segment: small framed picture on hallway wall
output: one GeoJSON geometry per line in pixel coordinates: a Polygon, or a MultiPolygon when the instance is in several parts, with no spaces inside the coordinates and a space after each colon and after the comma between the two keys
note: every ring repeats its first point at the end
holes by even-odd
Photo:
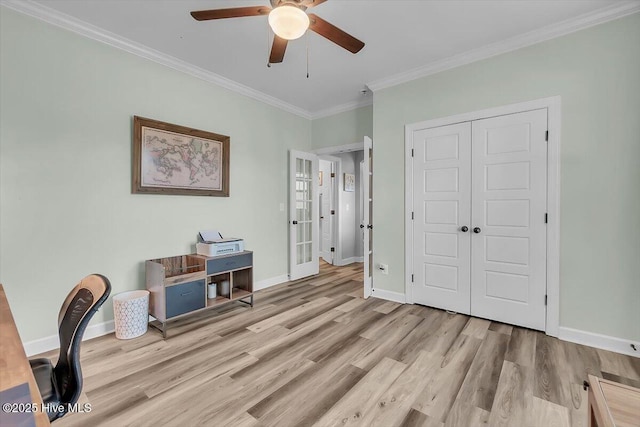
{"type": "Polygon", "coordinates": [[[347,192],[354,192],[355,190],[355,175],[353,174],[344,173],[344,191],[347,192]]]}

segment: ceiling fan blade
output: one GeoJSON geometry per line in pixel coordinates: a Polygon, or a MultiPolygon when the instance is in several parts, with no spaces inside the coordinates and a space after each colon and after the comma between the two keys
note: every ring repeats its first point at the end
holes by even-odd
{"type": "Polygon", "coordinates": [[[271,53],[269,59],[269,63],[281,63],[283,60],[288,41],[288,40],[281,38],[275,34],[274,37],[271,53]]]}
{"type": "Polygon", "coordinates": [[[301,4],[306,7],[309,8],[311,8],[319,5],[327,1],[328,0],[303,0],[301,4]]]}
{"type": "Polygon", "coordinates": [[[221,9],[197,11],[192,11],[190,16],[199,21],[230,18],[254,16],[267,15],[271,10],[271,8],[262,6],[256,6],[252,7],[245,7],[221,9]]]}
{"type": "Polygon", "coordinates": [[[366,44],[333,25],[313,14],[308,14],[310,21],[309,29],[315,32],[342,47],[355,54],[361,50],[366,44]]]}

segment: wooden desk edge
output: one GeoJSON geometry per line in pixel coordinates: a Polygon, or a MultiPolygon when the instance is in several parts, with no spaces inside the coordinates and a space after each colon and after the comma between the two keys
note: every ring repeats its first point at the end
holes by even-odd
{"type": "Polygon", "coordinates": [[[640,389],[624,384],[596,377],[592,375],[588,375],[589,389],[588,397],[589,415],[589,427],[616,427],[616,419],[612,413],[607,402],[607,398],[603,389],[603,385],[609,389],[614,387],[629,393],[626,397],[631,396],[631,399],[640,395],[640,389]]]}
{"type": "MultiPolygon", "coordinates": [[[[5,374],[8,384],[4,383],[0,386],[2,390],[8,389],[27,382],[29,385],[32,403],[35,403],[40,410],[43,406],[43,402],[20,338],[6,295],[3,285],[0,283],[0,324],[4,338],[0,344],[4,348],[0,353],[0,358],[4,359],[7,353],[4,349],[8,349],[13,346],[12,360],[5,360],[6,372],[17,371],[17,375],[11,378],[5,374]]],[[[34,415],[36,426],[50,426],[48,415],[42,411],[38,410],[34,415]]]]}

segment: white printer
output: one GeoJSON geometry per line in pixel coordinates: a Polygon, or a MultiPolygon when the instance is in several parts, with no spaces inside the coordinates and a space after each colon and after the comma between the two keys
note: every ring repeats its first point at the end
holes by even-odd
{"type": "Polygon", "coordinates": [[[196,244],[196,254],[212,257],[234,253],[240,252],[244,251],[244,243],[243,239],[235,238],[223,238],[219,232],[215,230],[211,230],[207,231],[202,231],[198,233],[198,241],[196,244]]]}

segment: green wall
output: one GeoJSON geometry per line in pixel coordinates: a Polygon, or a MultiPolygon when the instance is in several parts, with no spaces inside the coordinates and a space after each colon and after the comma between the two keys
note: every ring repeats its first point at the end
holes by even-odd
{"type": "MultiPolygon", "coordinates": [[[[57,313],[67,292],[84,276],[95,272],[104,274],[112,281],[113,293],[144,287],[144,260],[193,252],[198,230],[217,228],[226,236],[244,237],[248,249],[255,251],[254,280],[258,281],[287,274],[287,214],[278,207],[287,201],[287,151],[291,148],[307,150],[311,147],[311,121],[122,51],[0,7],[0,280],[4,285],[23,341],[28,341],[56,334],[57,313]],[[131,194],[132,115],[137,115],[231,136],[230,198],[131,194]]],[[[93,325],[113,318],[111,299],[94,318],[93,325]]]]}
{"type": "MultiPolygon", "coordinates": [[[[245,237],[247,248],[255,251],[255,281],[287,273],[287,215],[278,208],[287,201],[287,149],[307,150],[359,142],[364,135],[374,136],[375,261],[390,264],[390,275],[375,275],[375,288],[404,293],[404,124],[556,95],[562,96],[561,222],[561,325],[629,339],[640,339],[640,137],[640,14],[635,15],[520,50],[376,92],[373,105],[312,122],[168,68],[0,7],[0,281],[4,284],[23,339],[28,341],[56,334],[57,312],[66,293],[83,276],[97,271],[111,278],[114,293],[144,287],[144,259],[192,252],[197,230],[216,227],[230,236],[245,237]],[[231,198],[131,195],[131,139],[133,114],[231,136],[231,198]]],[[[110,300],[91,323],[113,319],[110,300]]]]}
{"type": "Polygon", "coordinates": [[[372,137],[373,129],[373,106],[367,106],[312,121],[312,145],[314,149],[345,145],[362,142],[364,136],[372,137]]]}
{"type": "Polygon", "coordinates": [[[519,102],[560,95],[562,100],[561,171],[561,243],[560,326],[629,339],[640,340],[640,13],[529,47],[379,91],[374,94],[374,219],[375,263],[389,263],[389,275],[374,274],[374,287],[404,293],[405,238],[404,205],[404,125],[519,102]]]}

